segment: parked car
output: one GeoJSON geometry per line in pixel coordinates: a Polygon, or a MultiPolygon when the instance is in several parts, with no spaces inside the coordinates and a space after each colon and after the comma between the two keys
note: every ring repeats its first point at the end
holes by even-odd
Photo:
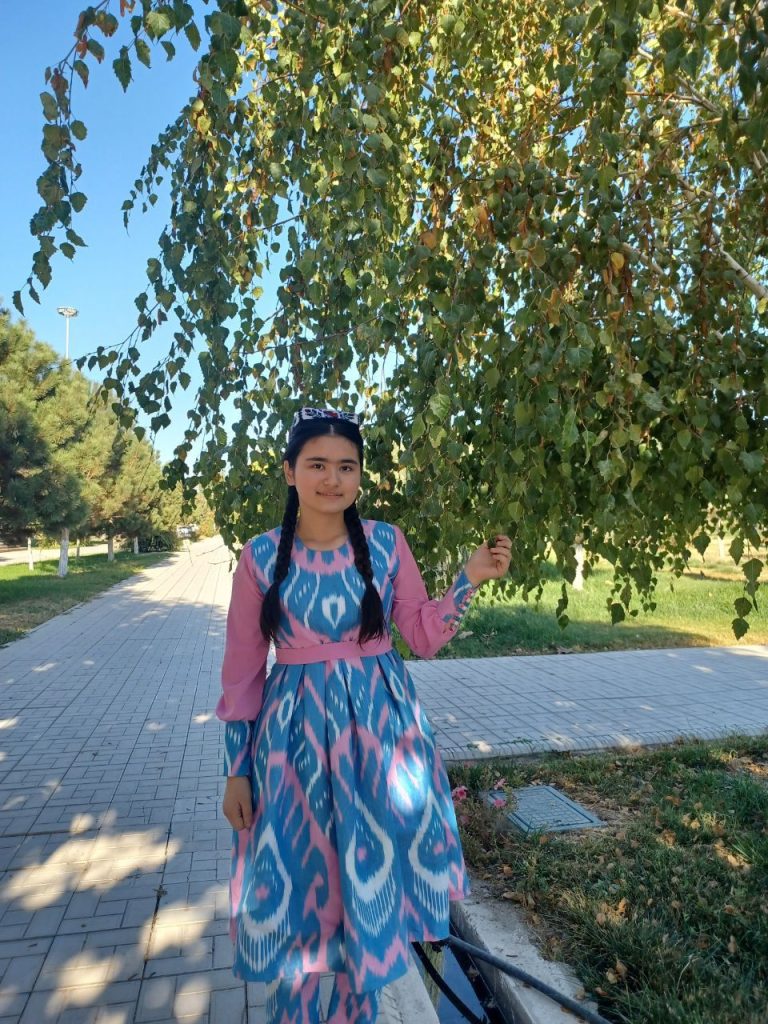
{"type": "Polygon", "coordinates": [[[199,531],[199,526],[196,524],[189,524],[185,525],[181,525],[176,528],[177,536],[184,538],[194,539],[197,535],[199,531]]]}

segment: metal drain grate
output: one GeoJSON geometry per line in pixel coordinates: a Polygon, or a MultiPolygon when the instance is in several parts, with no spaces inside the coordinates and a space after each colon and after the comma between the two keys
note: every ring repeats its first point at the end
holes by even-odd
{"type": "MultiPolygon", "coordinates": [[[[585,808],[570,799],[554,786],[531,786],[512,791],[517,805],[514,809],[506,814],[506,818],[518,829],[526,834],[536,831],[547,832],[557,832],[604,826],[604,822],[585,808]]],[[[507,802],[507,795],[502,791],[494,791],[484,794],[485,801],[493,806],[504,806],[507,802]]]]}

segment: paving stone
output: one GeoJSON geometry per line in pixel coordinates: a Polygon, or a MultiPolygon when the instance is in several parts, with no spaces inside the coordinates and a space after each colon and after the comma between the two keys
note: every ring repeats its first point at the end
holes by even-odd
{"type": "MultiPolygon", "coordinates": [[[[196,544],[0,650],[0,715],[21,720],[21,728],[8,731],[0,777],[0,868],[5,899],[0,926],[0,971],[11,980],[0,992],[0,1022],[127,1024],[137,1021],[239,1024],[247,1001],[249,1024],[264,1024],[264,985],[244,983],[232,976],[233,949],[228,933],[228,884],[232,831],[222,814],[221,723],[214,717],[231,580],[228,551],[217,540],[196,544]]],[[[445,759],[472,760],[488,756],[660,742],[685,734],[715,737],[732,728],[762,733],[768,726],[768,647],[743,645],[727,648],[408,662],[423,705],[431,719],[445,759]]]]}

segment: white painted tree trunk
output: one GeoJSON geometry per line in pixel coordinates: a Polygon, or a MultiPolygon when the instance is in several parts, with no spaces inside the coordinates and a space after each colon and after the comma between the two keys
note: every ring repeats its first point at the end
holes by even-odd
{"type": "Polygon", "coordinates": [[[34,570],[34,564],[32,544],[32,538],[28,537],[27,543],[28,561],[28,567],[30,570],[34,570]]]}
{"type": "Polygon", "coordinates": [[[67,575],[68,569],[69,534],[69,528],[65,527],[61,530],[60,550],[58,576],[63,578],[67,575]]]}
{"type": "Polygon", "coordinates": [[[81,541],[80,537],[78,537],[76,547],[76,558],[79,559],[80,555],[81,541]]]}
{"type": "Polygon", "coordinates": [[[583,565],[584,567],[584,546],[580,543],[575,544],[576,564],[577,562],[576,572],[573,584],[574,589],[579,591],[583,590],[584,584],[583,565]]]}
{"type": "Polygon", "coordinates": [[[108,562],[114,561],[114,539],[111,533],[108,537],[108,562]]]}
{"type": "Polygon", "coordinates": [[[719,560],[724,562],[726,555],[725,542],[723,537],[718,537],[719,553],[719,560]]]}
{"type": "Polygon", "coordinates": [[[134,555],[139,555],[139,541],[138,537],[134,537],[133,542],[133,551],[134,555]]]}

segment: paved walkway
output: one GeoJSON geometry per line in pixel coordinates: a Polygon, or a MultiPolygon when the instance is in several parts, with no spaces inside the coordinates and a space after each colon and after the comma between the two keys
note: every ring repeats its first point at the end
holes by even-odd
{"type": "MultiPolygon", "coordinates": [[[[230,827],[222,815],[221,724],[214,716],[230,588],[229,554],[219,541],[203,542],[49,622],[0,651],[0,867],[0,1024],[116,1024],[182,1021],[197,1024],[263,1024],[263,985],[243,985],[231,975],[232,949],[227,929],[230,827]]],[[[708,736],[734,728],[755,732],[768,727],[768,648],[743,648],[412,663],[418,688],[446,756],[466,758],[513,751],[658,741],[689,732],[708,736]]]]}

